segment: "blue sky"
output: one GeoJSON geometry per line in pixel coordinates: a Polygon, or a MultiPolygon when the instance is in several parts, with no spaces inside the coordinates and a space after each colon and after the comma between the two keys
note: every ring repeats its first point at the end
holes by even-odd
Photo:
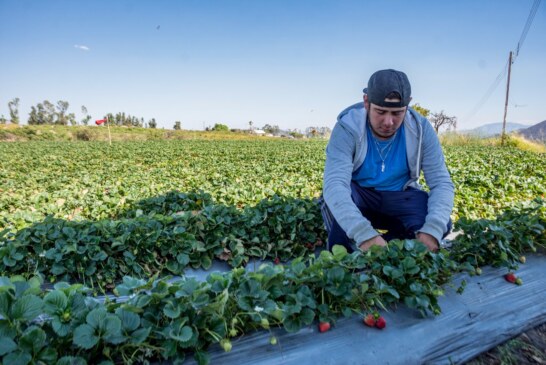
{"type": "MultiPolygon", "coordinates": [[[[156,118],[159,127],[172,128],[176,120],[181,120],[183,129],[198,129],[220,123],[236,128],[247,128],[250,120],[256,126],[276,124],[285,129],[312,126],[333,126],[339,110],[362,99],[362,90],[371,74],[378,69],[393,68],[406,71],[412,84],[413,101],[435,112],[442,111],[458,118],[459,130],[503,120],[506,81],[504,77],[488,100],[477,109],[478,104],[507,63],[509,51],[515,50],[534,0],[384,1],[298,1],[222,0],[176,1],[172,0],[138,1],[0,0],[0,115],[9,116],[8,101],[19,96],[21,120],[26,121],[31,106],[44,101],[67,100],[78,119],[82,119],[81,106],[85,105],[94,120],[109,112],[123,112],[147,119],[156,118]]],[[[513,68],[507,121],[534,124],[546,119],[546,3],[542,1],[513,68]]]]}

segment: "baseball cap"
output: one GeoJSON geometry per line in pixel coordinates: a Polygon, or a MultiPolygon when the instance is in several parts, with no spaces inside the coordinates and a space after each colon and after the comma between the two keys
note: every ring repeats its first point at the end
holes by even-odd
{"type": "Polygon", "coordinates": [[[391,69],[376,71],[370,78],[368,82],[368,87],[363,90],[364,93],[368,95],[368,100],[373,104],[384,107],[403,107],[409,105],[411,97],[411,86],[406,74],[400,71],[391,69]],[[389,102],[385,101],[386,96],[393,92],[395,92],[401,95],[401,102],[389,102]]]}

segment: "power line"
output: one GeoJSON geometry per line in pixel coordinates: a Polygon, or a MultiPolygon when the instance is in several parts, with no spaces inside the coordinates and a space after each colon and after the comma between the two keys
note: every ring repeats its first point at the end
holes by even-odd
{"type": "MultiPolygon", "coordinates": [[[[502,70],[494,81],[484,95],[471,111],[464,119],[467,120],[473,117],[481,108],[487,101],[503,79],[506,75],[508,71],[508,61],[505,65],[502,70]]],[[[512,59],[512,64],[514,63],[522,47],[535,16],[542,0],[535,0],[532,6],[526,22],[521,35],[518,42],[514,57],[512,59]]]]}
{"type": "Polygon", "coordinates": [[[484,95],[476,104],[472,110],[468,114],[464,119],[467,120],[473,117],[481,108],[488,100],[492,94],[496,89],[502,80],[503,80],[507,73],[508,67],[508,60],[502,70],[498,75],[494,81],[484,95]]]}
{"type": "Polygon", "coordinates": [[[517,46],[514,59],[517,58],[522,47],[530,27],[533,21],[541,2],[541,0],[535,0],[532,7],[521,35],[519,40],[517,46]]]}

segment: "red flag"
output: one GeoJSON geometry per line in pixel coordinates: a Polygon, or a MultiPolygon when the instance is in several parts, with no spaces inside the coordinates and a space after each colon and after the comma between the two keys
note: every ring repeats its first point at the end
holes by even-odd
{"type": "Polygon", "coordinates": [[[100,125],[106,122],[106,119],[100,119],[102,120],[97,120],[95,121],[96,125],[100,125]]]}

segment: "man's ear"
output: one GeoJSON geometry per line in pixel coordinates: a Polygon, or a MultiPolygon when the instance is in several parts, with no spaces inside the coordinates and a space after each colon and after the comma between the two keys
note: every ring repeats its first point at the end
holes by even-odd
{"type": "Polygon", "coordinates": [[[363,97],[364,102],[364,106],[366,110],[369,110],[369,103],[367,94],[364,94],[363,97]]]}

